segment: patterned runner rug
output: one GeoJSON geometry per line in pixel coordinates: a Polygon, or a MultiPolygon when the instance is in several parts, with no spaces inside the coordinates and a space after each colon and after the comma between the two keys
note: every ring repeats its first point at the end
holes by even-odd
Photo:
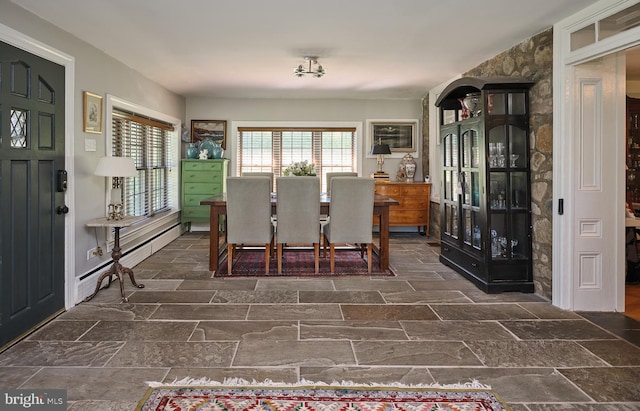
{"type": "Polygon", "coordinates": [[[351,386],[340,384],[327,386],[311,385],[275,386],[271,384],[262,386],[249,384],[248,386],[159,386],[151,388],[137,406],[136,411],[201,410],[232,411],[250,410],[277,411],[449,411],[508,411],[512,410],[489,388],[472,388],[475,384],[466,384],[451,388],[426,387],[411,387],[351,386]]]}
{"type": "MultiPolygon", "coordinates": [[[[319,276],[332,276],[369,275],[367,271],[366,251],[363,259],[359,252],[348,249],[336,250],[335,265],[335,274],[330,274],[330,262],[328,250],[326,259],[322,257],[322,250],[320,250],[319,276]]],[[[232,276],[278,276],[277,267],[277,258],[270,258],[269,274],[265,274],[264,263],[264,249],[259,250],[248,250],[240,251],[234,263],[232,276]]],[[[314,272],[314,258],[312,249],[292,249],[283,252],[282,276],[296,277],[301,276],[317,276],[314,272]]],[[[378,256],[373,253],[372,276],[392,276],[396,275],[389,269],[380,271],[378,256]]],[[[226,254],[220,262],[220,268],[213,277],[224,277],[229,276],[227,268],[227,259],[226,254]]]]}

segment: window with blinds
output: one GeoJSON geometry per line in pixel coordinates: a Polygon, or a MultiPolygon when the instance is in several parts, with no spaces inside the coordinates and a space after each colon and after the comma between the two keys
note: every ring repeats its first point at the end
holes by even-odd
{"type": "Polygon", "coordinates": [[[350,172],[357,171],[356,156],[356,128],[302,128],[298,129],[286,128],[238,128],[238,145],[237,168],[240,175],[247,172],[272,172],[275,177],[283,175],[283,171],[294,162],[306,161],[315,165],[316,174],[321,177],[322,190],[326,192],[325,181],[326,172],[350,172]]]}
{"type": "Polygon", "coordinates": [[[114,109],[112,113],[112,155],[133,158],[137,169],[137,176],[124,178],[122,184],[122,203],[124,207],[124,214],[132,216],[152,216],[171,207],[170,200],[172,162],[170,138],[174,126],[164,122],[135,114],[114,109]]]}

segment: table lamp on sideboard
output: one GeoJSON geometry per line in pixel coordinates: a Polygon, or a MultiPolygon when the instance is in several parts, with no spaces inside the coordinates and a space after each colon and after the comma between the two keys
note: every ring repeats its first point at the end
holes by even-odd
{"type": "Polygon", "coordinates": [[[372,147],[371,152],[372,155],[377,155],[377,164],[378,170],[370,176],[376,180],[389,180],[389,175],[383,170],[384,160],[384,155],[388,155],[392,153],[388,144],[382,144],[380,138],[377,144],[372,147]]]}

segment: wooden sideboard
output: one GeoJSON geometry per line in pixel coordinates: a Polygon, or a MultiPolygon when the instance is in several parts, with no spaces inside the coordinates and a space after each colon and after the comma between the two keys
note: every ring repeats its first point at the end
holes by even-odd
{"type": "MultiPolygon", "coordinates": [[[[420,233],[424,235],[429,232],[430,212],[430,199],[431,183],[417,182],[386,182],[378,181],[375,185],[375,193],[381,195],[390,197],[398,201],[399,205],[390,207],[389,226],[417,226],[420,233]]],[[[374,221],[374,225],[378,225],[378,221],[374,221]]]]}

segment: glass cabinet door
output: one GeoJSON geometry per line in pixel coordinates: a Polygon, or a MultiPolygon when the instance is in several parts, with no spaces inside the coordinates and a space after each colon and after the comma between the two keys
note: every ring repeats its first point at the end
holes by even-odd
{"type": "Polygon", "coordinates": [[[480,152],[481,154],[479,126],[471,124],[468,129],[461,129],[461,157],[460,178],[462,190],[462,223],[464,227],[463,236],[463,243],[467,246],[469,246],[476,250],[482,250],[482,226],[480,208],[480,189],[481,185],[480,176],[480,152]]]}
{"type": "Polygon", "coordinates": [[[459,238],[459,215],[458,210],[459,204],[458,200],[460,192],[459,153],[459,144],[457,132],[457,128],[453,127],[449,130],[443,130],[442,134],[443,166],[442,184],[443,204],[443,233],[455,239],[459,238]]]}
{"type": "MultiPolygon", "coordinates": [[[[489,180],[488,201],[489,215],[491,254],[492,260],[504,260],[527,259],[531,256],[528,247],[529,219],[528,209],[530,201],[529,195],[527,166],[529,162],[525,129],[512,124],[503,124],[490,129],[488,142],[489,180]]],[[[519,93],[499,94],[494,95],[500,103],[498,112],[518,113],[524,103],[524,96],[519,93]]]]}

